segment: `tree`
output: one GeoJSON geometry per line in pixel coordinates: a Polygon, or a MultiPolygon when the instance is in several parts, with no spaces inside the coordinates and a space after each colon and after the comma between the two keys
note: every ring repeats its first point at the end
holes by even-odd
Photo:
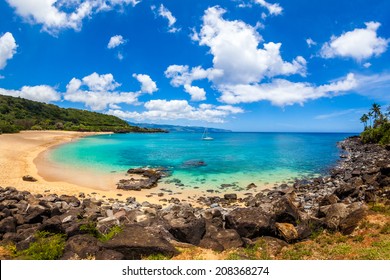
{"type": "Polygon", "coordinates": [[[368,118],[367,114],[363,114],[361,118],[360,117],[360,121],[364,124],[364,130],[368,129],[367,128],[367,121],[369,120],[369,116],[368,118]]]}
{"type": "Polygon", "coordinates": [[[375,103],[373,103],[371,109],[372,114],[373,112],[374,118],[374,125],[375,127],[375,123],[378,119],[381,114],[382,116],[381,110],[381,106],[379,104],[375,103]]]}
{"type": "Polygon", "coordinates": [[[370,122],[370,128],[372,128],[372,118],[373,114],[370,110],[368,113],[368,115],[370,122]]]}

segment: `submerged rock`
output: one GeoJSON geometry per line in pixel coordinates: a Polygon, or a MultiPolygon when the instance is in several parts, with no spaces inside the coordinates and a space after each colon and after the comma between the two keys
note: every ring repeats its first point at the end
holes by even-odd
{"type": "Polygon", "coordinates": [[[207,164],[202,160],[187,160],[189,161],[185,161],[182,165],[182,167],[186,168],[197,167],[206,166],[207,164]]]}

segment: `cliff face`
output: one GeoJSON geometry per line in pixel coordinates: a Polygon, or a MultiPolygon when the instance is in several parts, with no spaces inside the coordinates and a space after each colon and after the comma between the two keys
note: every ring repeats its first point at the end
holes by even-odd
{"type": "Polygon", "coordinates": [[[161,254],[171,257],[179,252],[174,247],[194,245],[200,247],[221,251],[253,244],[259,237],[270,246],[277,245],[281,247],[307,239],[320,228],[333,232],[339,231],[345,235],[351,234],[367,213],[367,203],[381,201],[385,204],[389,202],[390,194],[390,151],[383,147],[371,144],[362,144],[359,138],[349,138],[339,144],[345,152],[340,156],[344,159],[327,176],[305,180],[298,180],[292,185],[284,185],[239,199],[234,194],[226,194],[222,197],[217,196],[201,197],[198,202],[205,206],[198,209],[177,199],[170,200],[170,205],[164,208],[145,202],[141,204],[130,198],[114,201],[97,200],[82,194],[78,197],[70,196],[59,196],[54,194],[34,195],[27,192],[20,192],[11,187],[0,188],[0,237],[2,244],[13,243],[20,253],[41,238],[36,236],[36,232],[43,232],[47,235],[61,234],[62,250],[56,258],[69,259],[94,257],[98,259],[136,259],[155,254],[161,254]]]}

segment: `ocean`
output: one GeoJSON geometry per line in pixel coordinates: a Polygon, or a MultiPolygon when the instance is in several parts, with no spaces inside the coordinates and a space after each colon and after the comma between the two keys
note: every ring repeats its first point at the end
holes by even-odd
{"type": "Polygon", "coordinates": [[[92,172],[107,173],[125,173],[127,169],[146,166],[168,168],[173,174],[165,180],[177,179],[186,187],[205,187],[209,188],[218,187],[222,184],[236,184],[244,187],[250,183],[258,185],[278,184],[289,182],[294,179],[325,174],[329,169],[336,164],[340,154],[337,142],[354,134],[337,133],[233,133],[212,133],[213,141],[203,141],[200,133],[168,133],[146,134],[122,134],[102,135],[87,137],[58,147],[52,150],[49,156],[51,160],[65,168],[69,166],[92,172]]]}

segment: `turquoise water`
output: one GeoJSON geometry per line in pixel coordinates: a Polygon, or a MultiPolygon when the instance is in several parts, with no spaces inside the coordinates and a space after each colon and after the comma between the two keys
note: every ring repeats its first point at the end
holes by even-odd
{"type": "Polygon", "coordinates": [[[231,183],[238,182],[243,186],[251,182],[258,184],[271,184],[285,182],[294,178],[322,174],[338,161],[340,151],[337,147],[336,143],[352,134],[326,133],[216,133],[212,135],[214,141],[201,141],[201,135],[193,133],[169,133],[167,134],[124,134],[102,135],[83,138],[72,143],[60,146],[51,152],[50,158],[58,164],[91,170],[106,173],[123,172],[130,168],[147,166],[156,167],[168,167],[173,173],[172,178],[180,179],[184,184],[192,186],[218,186],[222,183],[231,183]],[[197,162],[203,161],[205,166],[196,166],[188,165],[188,162],[197,162]]]}

